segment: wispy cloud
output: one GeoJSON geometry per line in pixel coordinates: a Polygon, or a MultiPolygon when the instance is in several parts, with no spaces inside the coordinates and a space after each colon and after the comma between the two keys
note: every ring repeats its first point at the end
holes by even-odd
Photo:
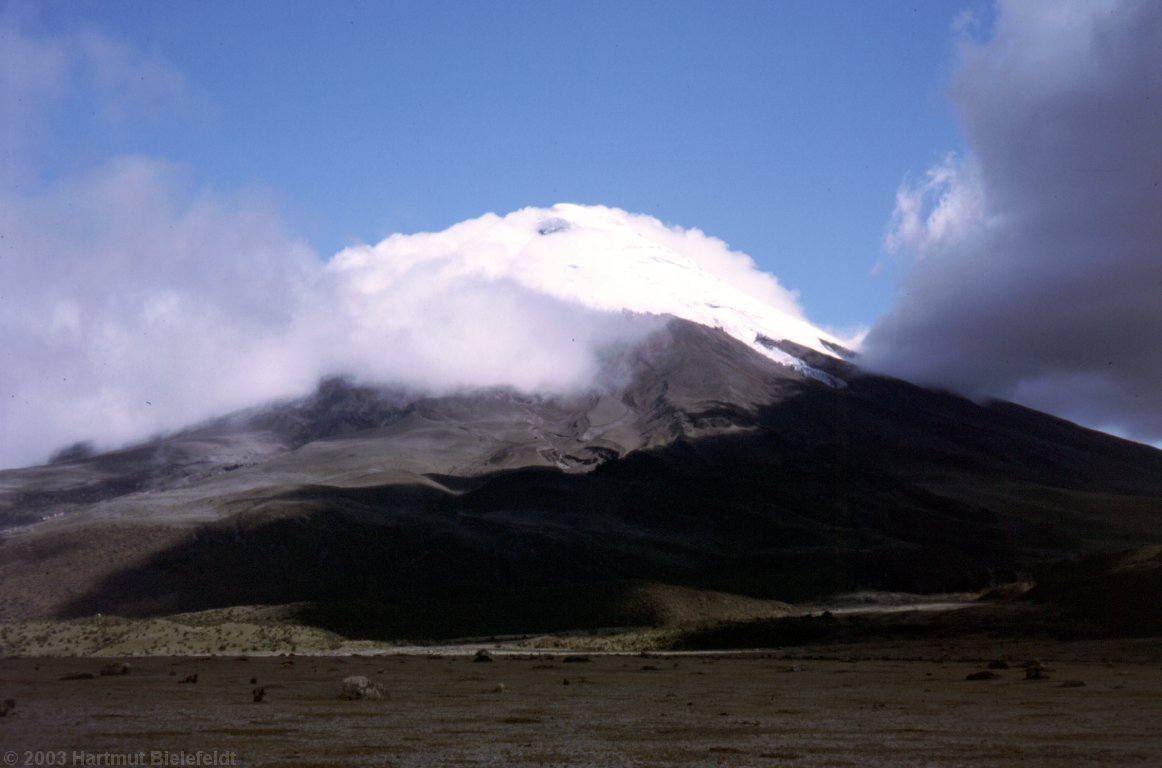
{"type": "Polygon", "coordinates": [[[139,48],[96,29],[83,28],[52,35],[39,35],[29,30],[35,14],[20,6],[0,10],[0,94],[4,95],[0,118],[0,186],[10,189],[33,187],[39,180],[39,161],[49,157],[66,137],[57,135],[62,124],[89,137],[175,118],[204,120],[215,112],[211,98],[187,81],[183,74],[160,54],[139,48]]]}
{"type": "Polygon", "coordinates": [[[0,186],[10,186],[20,182],[29,169],[28,157],[45,129],[46,109],[64,96],[68,91],[70,64],[68,48],[63,41],[37,39],[24,33],[17,19],[0,11],[0,131],[0,186]]]}
{"type": "Polygon", "coordinates": [[[69,46],[78,79],[86,79],[100,110],[100,117],[115,126],[131,119],[155,117],[189,109],[195,100],[202,101],[181,72],[158,53],[145,51],[120,41],[100,31],[90,29],[77,33],[69,46]]]}
{"type": "Polygon", "coordinates": [[[950,158],[901,190],[887,244],[910,261],[895,307],[872,328],[863,346],[869,364],[902,376],[971,393],[1009,398],[1096,426],[1150,441],[1162,440],[1162,240],[1162,150],[1162,5],[1146,0],[1116,0],[1043,4],[1001,1],[991,36],[980,42],[965,37],[952,91],[972,154],[964,158],[950,158]]]}

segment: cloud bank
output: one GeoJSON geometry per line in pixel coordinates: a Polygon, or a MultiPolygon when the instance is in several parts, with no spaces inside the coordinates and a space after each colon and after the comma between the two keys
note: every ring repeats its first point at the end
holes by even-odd
{"type": "MultiPolygon", "coordinates": [[[[564,391],[589,382],[599,367],[601,351],[649,329],[611,306],[596,306],[547,292],[528,278],[531,253],[512,253],[513,226],[493,214],[439,233],[394,236],[378,246],[351,249],[327,262],[289,233],[275,208],[259,197],[195,188],[189,168],[154,157],[124,154],[89,165],[61,165],[56,152],[69,140],[61,126],[82,119],[81,131],[117,140],[128,122],[181,118],[197,92],[162,58],[88,29],[50,38],[30,34],[19,15],[0,14],[0,85],[5,95],[0,179],[0,468],[37,463],[65,444],[88,439],[107,449],[244,407],[306,392],[323,376],[335,373],[435,390],[503,385],[529,390],[564,391]]],[[[719,242],[642,219],[636,224],[662,230],[675,247],[701,252],[715,269],[758,294],[795,299],[719,242]]],[[[525,226],[541,214],[518,214],[525,226]]]]}
{"type": "Polygon", "coordinates": [[[106,447],[210,415],[217,404],[238,406],[250,399],[285,392],[286,363],[273,370],[265,361],[286,359],[287,331],[296,321],[302,296],[309,290],[315,268],[311,251],[287,238],[273,212],[228,201],[191,198],[178,170],[154,159],[126,157],[30,198],[7,196],[0,275],[0,423],[0,466],[36,461],[64,442],[91,438],[106,447]]]}
{"type": "Polygon", "coordinates": [[[674,297],[650,285],[650,271],[629,276],[615,259],[595,266],[587,254],[615,248],[663,260],[671,272],[710,275],[709,279],[671,283],[680,294],[712,284],[752,302],[772,302],[802,323],[795,296],[716,239],[613,209],[562,206],[554,212],[529,209],[502,217],[490,214],[437,233],[395,235],[374,246],[354,246],[326,261],[289,233],[276,209],[258,196],[195,189],[190,169],[152,156],[122,155],[73,170],[52,163],[56,124],[74,101],[100,130],[116,134],[124,121],[180,115],[192,89],[169,63],[106,36],[82,31],[63,39],[36,39],[10,17],[0,17],[4,46],[0,85],[19,108],[5,112],[0,187],[0,468],[38,463],[62,446],[85,439],[107,449],[238,409],[307,392],[325,375],[346,374],[362,380],[440,391],[471,387],[509,386],[528,391],[563,392],[591,384],[607,348],[634,340],[655,326],[622,310],[667,311],[674,297]],[[558,213],[573,219],[551,224],[558,213]]]}
{"type": "Polygon", "coordinates": [[[992,36],[982,42],[965,39],[951,91],[971,152],[966,158],[949,157],[899,193],[887,245],[911,264],[895,306],[870,331],[862,347],[868,364],[906,378],[975,395],[1006,398],[1145,441],[1162,442],[1162,140],[1162,4],[1146,0],[1099,0],[1044,4],[1007,0],[999,3],[992,36]]]}
{"type": "Polygon", "coordinates": [[[246,200],[223,200],[191,194],[180,169],[145,157],[119,158],[36,199],[9,199],[14,215],[5,232],[0,330],[5,342],[0,363],[0,418],[5,422],[0,461],[6,467],[43,460],[54,449],[81,439],[111,447],[270,400],[307,393],[323,375],[346,374],[367,382],[398,384],[437,393],[466,388],[502,386],[544,393],[565,393],[592,385],[608,350],[638,340],[658,325],[641,313],[685,311],[683,297],[695,302],[709,295],[778,312],[764,302],[782,302],[789,323],[805,325],[793,295],[721,242],[694,230],[681,230],[615,209],[566,205],[479,217],[436,233],[393,235],[376,245],[352,246],[325,262],[286,234],[275,212],[246,200]]]}

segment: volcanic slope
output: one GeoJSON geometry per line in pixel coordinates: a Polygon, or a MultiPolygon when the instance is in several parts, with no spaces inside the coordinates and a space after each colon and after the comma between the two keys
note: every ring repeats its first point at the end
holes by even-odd
{"type": "Polygon", "coordinates": [[[241,413],[139,447],[52,466],[0,473],[1,502],[10,526],[0,544],[0,620],[111,615],[154,616],[236,605],[301,604],[308,620],[348,633],[392,637],[445,636],[602,626],[642,619],[626,609],[626,596],[646,582],[793,601],[861,588],[929,592],[978,588],[1020,577],[1047,563],[1162,541],[1162,453],[1008,403],[982,404],[861,372],[850,363],[785,342],[755,339],[806,361],[812,370],[782,365],[722,331],[671,318],[638,343],[611,352],[604,361],[609,387],[568,397],[530,397],[499,388],[434,398],[327,379],[311,397],[241,413]]]}

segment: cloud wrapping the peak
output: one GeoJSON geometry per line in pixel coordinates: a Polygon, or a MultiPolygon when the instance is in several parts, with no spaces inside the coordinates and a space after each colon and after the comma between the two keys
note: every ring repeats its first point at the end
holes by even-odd
{"type": "Polygon", "coordinates": [[[904,377],[973,394],[1003,397],[1147,441],[1162,441],[1162,142],[1162,4],[1127,0],[1041,4],[1000,2],[992,36],[982,42],[965,39],[951,91],[972,154],[943,161],[920,181],[901,188],[887,245],[910,263],[897,302],[866,336],[863,349],[869,365],[904,377]]]}
{"type": "Polygon", "coordinates": [[[392,236],[373,246],[355,246],[337,254],[329,268],[347,273],[366,284],[369,290],[394,282],[416,269],[433,270],[446,277],[508,278],[535,290],[598,309],[671,312],[676,292],[682,301],[692,302],[725,291],[765,305],[800,322],[806,322],[796,294],[780,285],[776,278],[759,270],[748,255],[730,250],[724,242],[693,229],[666,226],[655,218],[607,207],[560,204],[549,209],[527,208],[502,217],[490,214],[454,226],[442,232],[392,236]],[[554,221],[555,232],[540,234],[544,221],[554,221]]]}
{"type": "Polygon", "coordinates": [[[6,235],[0,282],[5,286],[0,325],[6,343],[0,375],[0,415],[7,427],[0,443],[0,465],[43,460],[54,448],[83,439],[110,447],[273,399],[305,394],[323,375],[346,374],[366,382],[396,384],[438,393],[467,388],[503,386],[544,393],[566,393],[597,384],[603,358],[610,350],[635,342],[658,326],[652,315],[670,313],[718,324],[750,343],[757,328],[808,334],[804,341],[818,343],[819,332],[804,322],[793,295],[717,239],[614,209],[566,205],[483,216],[440,232],[390,236],[379,244],[349,247],[325,262],[286,234],[273,210],[255,201],[192,194],[181,167],[148,158],[124,157],[35,197],[11,198],[16,213],[6,235]],[[549,219],[560,219],[560,229],[541,235],[549,219]],[[787,314],[755,297],[767,297],[787,308],[787,314]]]}
{"type": "Polygon", "coordinates": [[[616,209],[568,204],[481,216],[438,232],[393,235],[374,245],[353,246],[325,260],[288,232],[276,207],[259,195],[197,188],[192,168],[142,154],[102,154],[144,123],[164,123],[213,109],[165,58],[93,29],[80,29],[45,38],[27,31],[26,18],[0,12],[0,86],[18,108],[0,112],[5,137],[0,175],[0,468],[39,462],[66,444],[86,440],[106,449],[177,429],[238,409],[309,392],[323,375],[345,374],[366,382],[402,385],[439,393],[464,388],[504,386],[545,393],[569,392],[596,384],[604,355],[658,327],[648,315],[670,313],[722,328],[748,344],[760,333],[818,347],[825,334],[807,323],[795,295],[719,239],[616,209]]]}
{"type": "Polygon", "coordinates": [[[625,214],[627,222],[644,237],[656,241],[696,262],[700,268],[734,288],[794,318],[805,320],[798,293],[783,286],[774,275],[761,271],[749,255],[732,250],[724,241],[706,234],[697,228],[667,227],[651,216],[625,214]]]}
{"type": "Polygon", "coordinates": [[[674,314],[721,327],[749,343],[755,338],[753,318],[777,317],[788,329],[780,337],[803,333],[806,343],[818,344],[819,331],[806,324],[794,295],[756,267],[747,255],[731,252],[723,242],[697,231],[666,226],[654,218],[605,207],[561,204],[548,209],[528,208],[506,215],[487,214],[437,233],[395,234],[374,245],[353,246],[333,256],[325,270],[333,296],[329,306],[339,308],[334,333],[347,335],[332,346],[348,356],[335,367],[363,370],[381,380],[408,375],[413,384],[432,387],[510,384],[526,390],[559,391],[577,388],[591,381],[601,348],[637,337],[648,324],[631,322],[625,314],[674,314]],[[365,351],[387,338],[414,364],[403,366],[385,360],[369,369],[365,351]],[[754,315],[740,318],[736,329],[724,315],[723,304],[740,307],[754,315]]]}

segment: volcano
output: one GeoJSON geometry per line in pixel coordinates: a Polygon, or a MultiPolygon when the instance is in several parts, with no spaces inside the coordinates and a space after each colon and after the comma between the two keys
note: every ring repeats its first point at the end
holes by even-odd
{"type": "MultiPolygon", "coordinates": [[[[862,589],[921,593],[975,590],[1022,579],[1052,564],[1162,542],[1162,452],[1006,402],[980,402],[865,371],[842,341],[739,287],[675,249],[663,231],[612,210],[558,206],[494,219],[479,238],[457,243],[457,254],[484,253],[471,268],[508,280],[518,273],[525,289],[615,316],[623,331],[596,349],[588,383],[549,392],[497,384],[432,393],[405,383],[329,376],[312,393],[242,410],[114,451],[63,450],[50,465],[0,471],[0,620],[69,619],[98,613],[145,617],[237,606],[297,605],[306,619],[343,632],[390,637],[552,631],[650,620],[627,608],[627,597],[644,584],[770,600],[803,601],[862,589]],[[516,259],[537,269],[514,272],[504,265],[516,259]]],[[[333,268],[382,280],[374,248],[338,256],[333,268]]]]}

